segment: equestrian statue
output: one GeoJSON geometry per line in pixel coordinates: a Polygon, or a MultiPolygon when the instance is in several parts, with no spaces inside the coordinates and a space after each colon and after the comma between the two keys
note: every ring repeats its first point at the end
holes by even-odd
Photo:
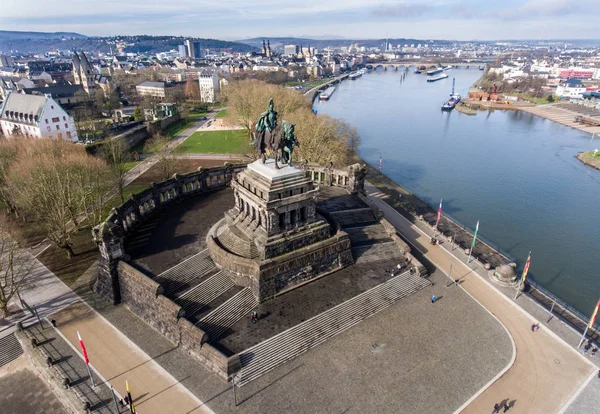
{"type": "Polygon", "coordinates": [[[275,164],[275,168],[279,170],[278,159],[284,164],[291,165],[293,150],[294,146],[299,147],[299,143],[295,137],[295,125],[283,120],[280,126],[277,121],[277,112],[274,108],[274,103],[272,97],[269,102],[269,106],[268,110],[262,113],[254,128],[253,135],[254,139],[253,144],[262,158],[264,164],[266,161],[266,149],[270,149],[273,153],[275,164]]]}

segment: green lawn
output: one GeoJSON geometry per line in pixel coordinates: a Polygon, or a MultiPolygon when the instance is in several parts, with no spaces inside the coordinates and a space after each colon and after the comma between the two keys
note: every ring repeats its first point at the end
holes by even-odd
{"type": "MultiPolygon", "coordinates": [[[[125,163],[125,167],[126,171],[129,171],[142,162],[143,161],[130,161],[125,163]]],[[[141,148],[140,149],[141,151],[141,148]]]]}
{"type": "Polygon", "coordinates": [[[190,111],[187,117],[187,118],[191,118],[195,117],[200,118],[206,116],[207,112],[203,111],[190,111]]]}
{"type": "Polygon", "coordinates": [[[216,114],[215,118],[223,118],[227,116],[227,114],[228,114],[226,109],[224,110],[222,110],[216,114]]]}
{"type": "Polygon", "coordinates": [[[586,154],[589,158],[597,160],[600,160],[600,151],[597,152],[595,158],[594,155],[594,150],[590,150],[592,151],[588,151],[586,154]]]}
{"type": "Polygon", "coordinates": [[[200,120],[200,117],[192,116],[180,120],[170,125],[165,131],[170,137],[174,137],[180,134],[192,124],[200,120]]]}
{"type": "Polygon", "coordinates": [[[223,154],[227,153],[240,154],[245,154],[251,151],[247,134],[245,130],[222,130],[218,131],[209,131],[195,132],[186,140],[182,144],[178,146],[174,152],[179,153],[186,153],[223,154]]]}
{"type": "MultiPolygon", "coordinates": [[[[126,200],[129,196],[129,195],[137,193],[142,191],[149,187],[147,184],[130,184],[124,188],[124,197],[126,200]]],[[[118,199],[118,196],[115,198],[118,199]]]]}

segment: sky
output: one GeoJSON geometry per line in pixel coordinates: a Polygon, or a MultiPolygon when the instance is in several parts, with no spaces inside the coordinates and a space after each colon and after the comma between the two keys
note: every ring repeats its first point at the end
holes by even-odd
{"type": "Polygon", "coordinates": [[[599,37],[600,0],[322,0],[179,0],[175,1],[155,0],[2,0],[0,19],[0,30],[75,32],[90,36],[104,36],[130,34],[171,35],[232,40],[260,37],[279,37],[284,36],[318,38],[398,38],[476,40],[517,39],[587,39],[599,37]]]}

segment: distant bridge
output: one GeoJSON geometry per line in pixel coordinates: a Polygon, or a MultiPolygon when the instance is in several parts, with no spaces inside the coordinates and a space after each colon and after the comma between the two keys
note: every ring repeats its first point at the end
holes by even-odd
{"type": "Polygon", "coordinates": [[[471,62],[460,62],[440,63],[428,61],[403,61],[397,62],[391,61],[393,62],[386,62],[370,63],[365,66],[369,69],[376,70],[381,68],[385,71],[391,70],[392,71],[415,69],[424,66],[428,70],[448,66],[464,68],[479,67],[486,64],[485,63],[471,62]]]}

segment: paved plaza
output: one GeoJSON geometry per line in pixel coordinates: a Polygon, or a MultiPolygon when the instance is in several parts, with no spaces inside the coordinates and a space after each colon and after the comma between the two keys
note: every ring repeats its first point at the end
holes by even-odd
{"type": "Polygon", "coordinates": [[[448,275],[450,264],[454,263],[454,274],[463,280],[461,287],[497,317],[510,334],[516,349],[516,358],[508,370],[465,407],[464,413],[479,413],[484,412],[506,398],[514,402],[513,412],[529,413],[534,412],[558,412],[596,370],[588,361],[550,330],[542,329],[534,333],[529,327],[538,321],[503,295],[483,277],[473,274],[473,269],[464,264],[465,258],[458,248],[452,253],[458,255],[458,261],[448,252],[449,246],[430,246],[429,241],[430,236],[407,220],[382,200],[384,196],[375,187],[368,185],[367,190],[371,198],[384,213],[386,217],[414,247],[425,254],[448,275]]]}
{"type": "Polygon", "coordinates": [[[367,412],[396,413],[451,412],[457,408],[508,364],[512,351],[509,338],[494,318],[461,290],[453,286],[447,287],[445,275],[435,271],[430,278],[435,285],[406,298],[290,362],[282,365],[238,390],[238,407],[234,406],[231,385],[224,382],[136,317],[124,306],[105,306],[100,300],[98,309],[106,319],[138,345],[141,349],[216,412],[241,412],[245,413],[268,412],[367,412]],[[440,299],[436,304],[431,305],[430,296],[435,293],[440,299]]]}
{"type": "Polygon", "coordinates": [[[23,355],[16,360],[0,368],[0,413],[5,414],[42,413],[49,414],[67,414],[62,405],[43,381],[39,378],[25,355],[23,355]]]}

